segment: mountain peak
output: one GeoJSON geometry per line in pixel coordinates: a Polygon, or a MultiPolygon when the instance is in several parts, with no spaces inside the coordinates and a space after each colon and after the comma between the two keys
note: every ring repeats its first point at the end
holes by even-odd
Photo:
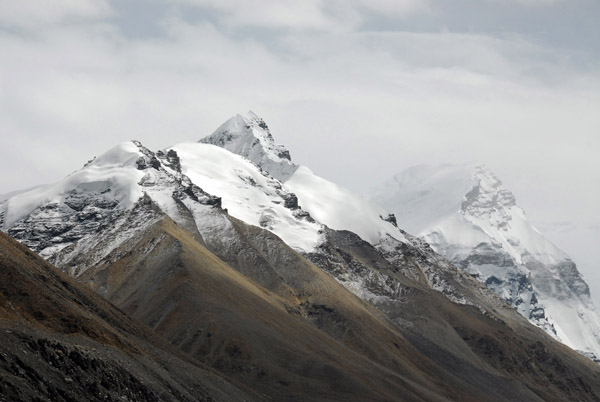
{"type": "Polygon", "coordinates": [[[457,165],[415,166],[400,173],[373,190],[371,199],[386,209],[394,213],[400,226],[412,230],[427,241],[433,249],[491,288],[534,324],[564,343],[591,356],[600,356],[600,318],[590,300],[589,289],[576,267],[567,255],[548,240],[527,220],[525,213],[517,204],[514,196],[488,167],[479,162],[457,165]]]}
{"type": "Polygon", "coordinates": [[[210,135],[200,140],[199,142],[218,146],[248,159],[280,181],[284,181],[295,172],[298,166],[292,163],[289,151],[282,145],[276,144],[268,126],[256,113],[250,111],[246,114],[237,114],[225,122],[210,135]]]}
{"type": "MultiPolygon", "coordinates": [[[[510,254],[519,263],[533,259],[545,264],[554,264],[568,259],[567,255],[549,242],[527,220],[525,213],[518,205],[512,192],[507,189],[499,178],[485,164],[478,162],[456,165],[446,164],[435,166],[422,165],[409,168],[372,190],[372,201],[395,213],[399,224],[409,231],[419,235],[426,235],[435,230],[448,229],[454,237],[458,229],[456,222],[462,222],[461,226],[470,233],[482,233],[503,245],[503,249],[510,254]],[[473,225],[479,230],[471,231],[473,225]]],[[[467,241],[469,250],[481,240],[479,237],[459,236],[461,244],[467,241]]]]}
{"type": "Polygon", "coordinates": [[[477,217],[487,216],[491,221],[495,221],[506,231],[507,219],[510,219],[508,215],[508,209],[513,208],[518,208],[514,194],[504,187],[501,180],[488,168],[484,164],[474,165],[472,174],[473,186],[471,190],[464,195],[464,199],[461,205],[461,213],[477,217]],[[507,215],[503,217],[496,216],[500,214],[507,215]]]}

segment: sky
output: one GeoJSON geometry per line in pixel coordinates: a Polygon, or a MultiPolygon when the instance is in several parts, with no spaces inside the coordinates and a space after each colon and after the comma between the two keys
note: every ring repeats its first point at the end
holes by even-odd
{"type": "Polygon", "coordinates": [[[252,110],[264,118],[278,142],[287,146],[295,162],[309,166],[315,173],[361,193],[411,165],[480,161],[487,164],[514,193],[531,220],[578,263],[600,308],[600,51],[600,3],[596,0],[50,0],[0,0],[0,134],[3,146],[0,150],[0,194],[54,181],[81,167],[86,161],[125,140],[137,139],[153,150],[205,137],[232,115],[252,110]]]}

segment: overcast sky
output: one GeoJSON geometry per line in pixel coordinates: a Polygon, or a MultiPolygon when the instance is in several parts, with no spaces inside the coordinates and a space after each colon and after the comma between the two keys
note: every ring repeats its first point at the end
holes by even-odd
{"type": "Polygon", "coordinates": [[[585,276],[600,307],[600,77],[600,3],[596,0],[221,0],[0,0],[0,169],[0,194],[57,180],[119,142],[136,138],[154,151],[182,141],[194,141],[210,133],[231,115],[251,109],[266,119],[277,141],[286,145],[295,161],[310,167],[318,174],[360,192],[413,164],[480,161],[489,165],[513,192],[530,217],[557,245],[572,255],[585,276]]]}

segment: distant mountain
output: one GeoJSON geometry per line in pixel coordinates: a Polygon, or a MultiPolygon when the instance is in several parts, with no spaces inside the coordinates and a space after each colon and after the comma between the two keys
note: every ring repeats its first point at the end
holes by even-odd
{"type": "Polygon", "coordinates": [[[63,180],[10,198],[0,205],[0,224],[6,232],[95,290],[195,360],[208,365],[268,399],[282,401],[401,401],[485,401],[597,400],[600,396],[600,367],[556,341],[532,325],[492,291],[433,251],[427,243],[397,228],[394,216],[343,188],[313,174],[308,168],[293,164],[289,151],[275,142],[265,122],[254,114],[236,116],[200,143],[183,143],[155,153],[135,140],[118,145],[63,180]]]}
{"type": "Polygon", "coordinates": [[[371,192],[371,200],[394,212],[400,225],[423,238],[438,252],[487,285],[517,309],[522,315],[554,337],[573,348],[595,359],[600,355],[600,316],[590,298],[589,289],[570,257],[546,239],[527,219],[524,212],[516,203],[514,196],[488,168],[480,164],[419,166],[408,169],[375,188],[371,192]]]}

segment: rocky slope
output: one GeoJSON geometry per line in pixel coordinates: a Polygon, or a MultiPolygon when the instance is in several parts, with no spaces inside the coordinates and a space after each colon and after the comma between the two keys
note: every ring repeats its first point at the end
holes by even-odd
{"type": "MultiPolygon", "coordinates": [[[[333,269],[361,266],[365,273],[386,273],[399,285],[397,294],[379,298],[375,303],[383,314],[363,302],[330,277],[296,253],[270,232],[224,216],[230,224],[227,234],[228,246],[224,247],[210,238],[204,247],[167,218],[122,246],[117,252],[124,257],[115,262],[90,268],[80,277],[135,317],[148,324],[184,351],[277,400],[499,400],[593,400],[598,394],[595,383],[600,377],[600,371],[593,363],[548,338],[500,301],[494,308],[478,290],[462,284],[471,299],[494,309],[485,315],[477,308],[452,302],[442,294],[397,272],[378,255],[377,250],[348,232],[335,232],[336,254],[344,256],[333,269]]],[[[371,289],[378,292],[375,281],[371,289]]]]}
{"type": "Polygon", "coordinates": [[[95,293],[63,274],[26,248],[0,232],[0,329],[2,340],[0,344],[0,401],[113,401],[134,400],[157,401],[237,401],[261,400],[249,391],[243,389],[188,358],[171,346],[155,339],[155,335],[129,318],[95,293]]]}
{"type": "Polygon", "coordinates": [[[600,318],[590,298],[589,289],[572,260],[563,252],[543,237],[541,233],[528,222],[524,212],[517,204],[513,195],[489,169],[479,164],[462,165],[420,166],[411,168],[399,174],[373,190],[371,200],[395,212],[399,223],[412,232],[421,236],[438,252],[484,283],[502,297],[533,323],[567,345],[595,359],[600,355],[600,318]]]}

